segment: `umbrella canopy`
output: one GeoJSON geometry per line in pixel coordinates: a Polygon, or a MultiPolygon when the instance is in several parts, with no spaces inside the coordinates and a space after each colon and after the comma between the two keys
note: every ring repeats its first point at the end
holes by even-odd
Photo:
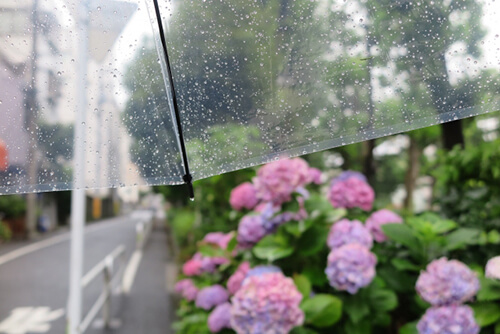
{"type": "Polygon", "coordinates": [[[0,135],[9,151],[10,172],[0,180],[0,193],[11,193],[73,189],[73,152],[75,145],[84,145],[86,151],[84,187],[91,188],[184,183],[188,173],[195,180],[285,157],[299,155],[500,110],[500,29],[496,22],[500,13],[499,3],[492,0],[423,1],[383,0],[268,0],[248,1],[230,0],[178,1],[148,0],[144,2],[92,0],[86,2],[88,10],[83,18],[77,11],[77,0],[5,0],[0,5],[0,135]],[[75,124],[78,94],[85,94],[87,118],[83,124],[75,124]],[[88,36],[88,55],[77,52],[82,36],[88,36]],[[73,133],[76,126],[85,130],[85,142],[79,144],[73,133]],[[77,66],[85,66],[87,72],[82,85],[77,66]]]}

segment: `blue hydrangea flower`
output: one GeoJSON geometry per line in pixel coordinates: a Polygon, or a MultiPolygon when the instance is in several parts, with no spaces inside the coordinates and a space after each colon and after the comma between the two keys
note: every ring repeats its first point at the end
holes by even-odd
{"type": "Polygon", "coordinates": [[[356,243],[352,243],[332,250],[328,256],[327,265],[325,272],[329,280],[331,286],[338,290],[346,291],[353,295],[361,288],[370,284],[375,275],[375,268],[377,261],[376,256],[372,253],[366,247],[356,243]]]}
{"type": "Polygon", "coordinates": [[[360,221],[356,220],[350,221],[347,219],[343,219],[332,225],[327,240],[327,244],[330,249],[338,248],[346,244],[357,243],[366,247],[371,248],[373,244],[373,240],[372,236],[369,231],[360,221]]]}
{"type": "Polygon", "coordinates": [[[220,285],[211,285],[213,286],[206,287],[200,290],[197,295],[195,303],[197,307],[208,310],[216,306],[221,304],[227,302],[229,298],[229,294],[225,288],[220,285]]]}
{"type": "Polygon", "coordinates": [[[428,309],[418,323],[417,327],[419,334],[478,334],[480,329],[474,318],[473,310],[468,306],[461,306],[454,305],[450,306],[434,307],[428,309]]]}
{"type": "Polygon", "coordinates": [[[416,283],[416,290],[423,299],[432,305],[436,306],[456,304],[461,304],[470,300],[476,295],[479,289],[479,281],[476,274],[463,263],[456,260],[448,260],[444,257],[433,261],[427,266],[426,271],[422,271],[416,283]]]}

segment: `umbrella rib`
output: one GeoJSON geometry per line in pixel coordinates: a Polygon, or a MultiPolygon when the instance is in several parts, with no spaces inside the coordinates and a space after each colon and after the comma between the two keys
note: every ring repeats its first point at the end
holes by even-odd
{"type": "Polygon", "coordinates": [[[180,144],[182,160],[183,162],[185,174],[183,177],[183,181],[188,185],[189,195],[191,199],[194,199],[194,191],[192,183],[192,176],[190,173],[189,166],[185,144],[182,125],[177,100],[171,68],[169,58],[167,47],[166,40],[159,8],[158,2],[157,0],[153,0],[157,22],[158,22],[159,33],[163,51],[166,63],[166,67],[173,104],[176,121],[178,138],[180,144]]]}

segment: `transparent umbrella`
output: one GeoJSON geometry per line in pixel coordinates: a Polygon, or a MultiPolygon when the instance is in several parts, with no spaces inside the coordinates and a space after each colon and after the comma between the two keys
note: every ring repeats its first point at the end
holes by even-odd
{"type": "Polygon", "coordinates": [[[177,0],[112,1],[108,0],[2,0],[0,6],[0,144],[0,194],[23,193],[75,189],[73,197],[70,332],[77,333],[80,320],[84,190],[137,185],[180,184],[285,157],[300,155],[436,124],[442,124],[444,144],[449,147],[461,142],[461,119],[475,115],[500,110],[500,4],[493,0],[414,1],[402,0],[224,0],[181,1],[177,0]]]}
{"type": "MultiPolygon", "coordinates": [[[[284,157],[304,154],[431,125],[449,122],[499,109],[500,32],[496,22],[500,11],[498,3],[492,0],[429,1],[375,0],[343,1],[277,0],[245,2],[234,0],[120,2],[99,0],[83,2],[71,0],[5,0],[0,6],[0,137],[9,152],[9,163],[0,180],[0,194],[84,188],[104,188],[131,185],[180,184],[191,178],[195,180],[284,157]],[[80,184],[73,182],[76,142],[85,150],[80,184]],[[82,127],[81,135],[73,136],[76,127],[82,127]],[[79,14],[79,3],[84,3],[86,9],[79,14]],[[81,50],[88,40],[87,52],[81,50]],[[82,111],[87,113],[80,122],[82,111]]],[[[443,126],[443,135],[450,146],[461,141],[460,121],[443,126]]]]}

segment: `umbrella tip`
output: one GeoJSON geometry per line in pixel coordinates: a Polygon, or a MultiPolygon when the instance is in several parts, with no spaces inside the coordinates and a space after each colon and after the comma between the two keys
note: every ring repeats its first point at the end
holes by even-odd
{"type": "Polygon", "coordinates": [[[185,183],[186,183],[188,187],[189,197],[191,201],[194,201],[194,190],[192,182],[192,176],[189,174],[187,174],[183,176],[183,179],[185,183]]]}

